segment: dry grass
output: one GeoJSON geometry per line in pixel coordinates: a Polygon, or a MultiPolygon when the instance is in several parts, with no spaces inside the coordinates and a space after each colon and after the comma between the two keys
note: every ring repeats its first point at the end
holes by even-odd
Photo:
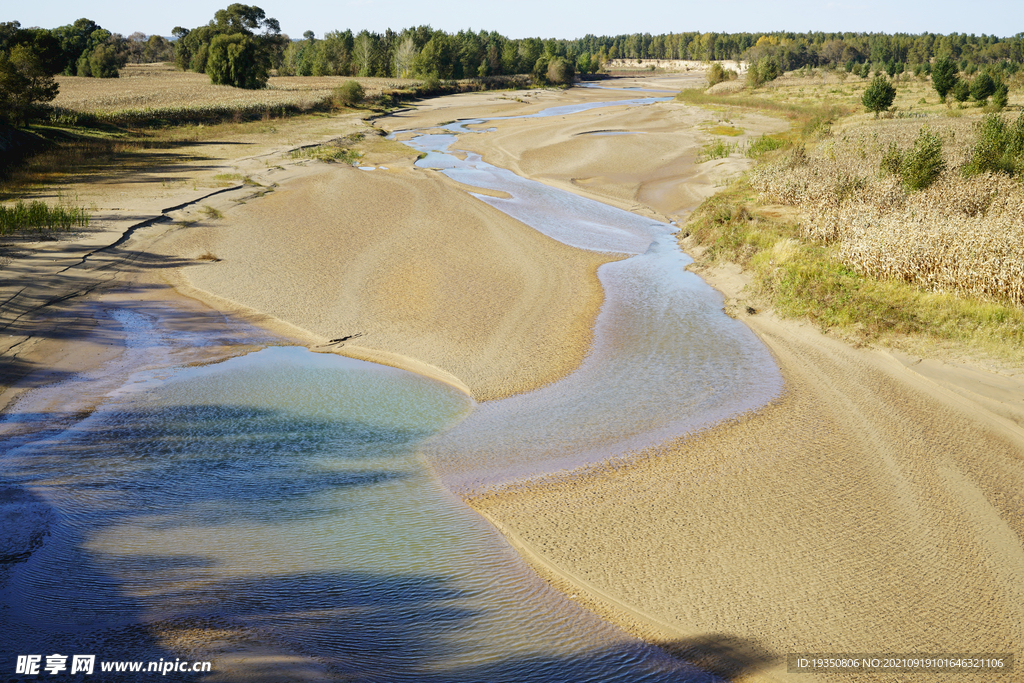
{"type": "MultiPolygon", "coordinates": [[[[128,123],[159,119],[176,122],[231,117],[240,119],[325,108],[331,106],[333,89],[351,78],[343,77],[272,77],[264,90],[245,90],[211,83],[207,75],[180,71],[167,64],[127,65],[118,79],[101,79],[57,76],[60,92],[53,102],[56,120],[73,124],[75,115],[90,115],[102,121],[128,123]]],[[[368,98],[416,85],[418,80],[359,78],[368,98]]]]}
{"type": "Polygon", "coordinates": [[[907,151],[923,126],[921,119],[909,119],[860,123],[823,140],[802,154],[799,149],[753,171],[750,181],[765,202],[797,207],[802,231],[807,238],[827,244],[838,244],[840,259],[859,272],[918,284],[934,291],[949,291],[1004,299],[1024,305],[1024,188],[1020,181],[1001,174],[985,174],[966,179],[961,173],[976,138],[977,117],[929,118],[926,126],[941,137],[947,168],[929,189],[909,193],[897,177],[879,172],[883,155],[892,143],[907,151]]]}
{"type": "MultiPolygon", "coordinates": [[[[749,174],[704,203],[681,232],[707,248],[697,265],[725,261],[738,262],[752,274],[753,292],[782,315],[807,318],[858,343],[878,341],[915,350],[955,341],[954,347],[1017,363],[1024,362],[1024,194],[1021,182],[1003,174],[966,177],[959,172],[968,159],[984,111],[941,104],[928,84],[912,79],[898,83],[897,110],[889,119],[876,120],[856,103],[868,79],[827,74],[805,77],[786,76],[770,87],[733,94],[685,92],[681,99],[726,112],[741,108],[786,116],[795,122],[792,132],[756,146],[758,166],[749,174]],[[909,192],[898,176],[881,171],[882,159],[891,143],[908,153],[924,126],[941,137],[946,168],[934,184],[922,191],[909,192]]],[[[1011,90],[1009,120],[1015,120],[1024,101],[1020,90],[1011,90]]]]}

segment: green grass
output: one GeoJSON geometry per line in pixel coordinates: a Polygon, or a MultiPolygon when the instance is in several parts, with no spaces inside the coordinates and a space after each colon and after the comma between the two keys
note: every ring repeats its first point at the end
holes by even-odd
{"type": "Polygon", "coordinates": [[[290,157],[294,159],[306,158],[327,162],[356,163],[362,155],[360,152],[343,146],[328,143],[326,144],[294,150],[290,153],[290,157]]]}
{"type": "Polygon", "coordinates": [[[715,159],[724,158],[728,157],[735,148],[735,145],[730,144],[720,140],[712,140],[701,147],[697,157],[697,163],[701,163],[715,159]]]}
{"type": "Polygon", "coordinates": [[[718,125],[709,129],[709,132],[714,135],[729,136],[733,137],[742,135],[743,130],[732,126],[724,125],[718,125]]]}
{"type": "Polygon", "coordinates": [[[782,137],[765,134],[749,144],[745,152],[747,157],[755,159],[759,158],[769,152],[789,147],[791,143],[782,137]]]}
{"type": "Polygon", "coordinates": [[[57,229],[69,230],[73,227],[84,227],[89,224],[90,216],[85,209],[59,205],[52,206],[40,201],[34,201],[30,203],[19,201],[12,205],[0,206],[0,235],[7,235],[15,232],[38,231],[57,229]]]}

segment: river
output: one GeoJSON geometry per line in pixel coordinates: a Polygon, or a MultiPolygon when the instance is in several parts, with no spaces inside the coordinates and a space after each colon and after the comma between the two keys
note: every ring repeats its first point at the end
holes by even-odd
{"type": "MultiPolygon", "coordinates": [[[[684,268],[691,260],[677,248],[673,227],[516,176],[469,153],[464,160],[448,153],[462,135],[487,134],[465,127],[488,122],[473,119],[419,135],[406,143],[428,154],[418,165],[439,169],[462,184],[508,193],[509,198],[477,197],[553,238],[580,248],[631,255],[598,270],[607,298],[596,322],[594,346],[581,367],[563,380],[524,395],[478,405],[451,387],[399,370],[278,345],[210,365],[188,366],[184,350],[211,342],[199,331],[190,340],[169,336],[156,315],[118,309],[109,313],[129,341],[117,372],[107,369],[99,408],[9,445],[1,462],[9,499],[22,501],[18,533],[32,535],[36,551],[26,558],[8,558],[0,619],[0,644],[12,663],[16,654],[93,654],[108,660],[194,658],[226,662],[219,675],[244,680],[272,665],[298,679],[346,678],[371,681],[699,681],[715,679],[606,624],[538,579],[494,530],[452,493],[513,481],[622,455],[760,406],[779,394],[783,382],[769,354],[746,327],[722,313],[720,295],[684,268]]],[[[551,108],[539,116],[562,115],[619,102],[551,108]]],[[[5,420],[39,420],[28,402],[5,420]]],[[[81,377],[49,392],[75,392],[81,377]]]]}

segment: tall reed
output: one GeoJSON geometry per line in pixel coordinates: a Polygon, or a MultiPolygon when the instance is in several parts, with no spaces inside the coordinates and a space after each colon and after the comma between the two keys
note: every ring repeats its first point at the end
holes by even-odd
{"type": "Polygon", "coordinates": [[[0,235],[5,235],[17,232],[33,231],[38,232],[48,229],[58,229],[69,230],[73,227],[83,227],[88,226],[90,217],[85,209],[65,206],[61,205],[51,206],[41,201],[34,201],[30,203],[19,201],[12,205],[0,206],[0,235]]]}

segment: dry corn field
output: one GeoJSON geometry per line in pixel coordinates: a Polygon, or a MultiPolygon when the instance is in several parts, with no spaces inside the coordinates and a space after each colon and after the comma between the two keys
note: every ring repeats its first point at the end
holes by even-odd
{"type": "Polygon", "coordinates": [[[752,172],[751,185],[760,192],[762,201],[797,207],[805,237],[838,246],[841,260],[859,272],[918,284],[937,291],[950,291],[1012,301],[1024,306],[1024,187],[1019,180],[1003,174],[984,174],[965,179],[961,174],[976,137],[977,118],[930,117],[926,119],[869,121],[833,133],[802,154],[799,148],[752,172]],[[908,192],[897,177],[880,172],[881,158],[893,141],[904,151],[911,149],[923,125],[941,137],[945,169],[936,181],[924,191],[908,192]]]}
{"type": "Polygon", "coordinates": [[[305,110],[324,104],[330,99],[334,88],[349,80],[359,80],[368,97],[418,83],[414,80],[334,77],[272,77],[266,90],[244,90],[228,86],[211,84],[208,75],[179,71],[169,64],[126,65],[118,79],[105,79],[57,76],[60,92],[51,105],[60,110],[98,115],[103,118],[128,119],[157,115],[173,118],[179,112],[238,110],[242,112],[263,111],[283,107],[305,110]]]}

